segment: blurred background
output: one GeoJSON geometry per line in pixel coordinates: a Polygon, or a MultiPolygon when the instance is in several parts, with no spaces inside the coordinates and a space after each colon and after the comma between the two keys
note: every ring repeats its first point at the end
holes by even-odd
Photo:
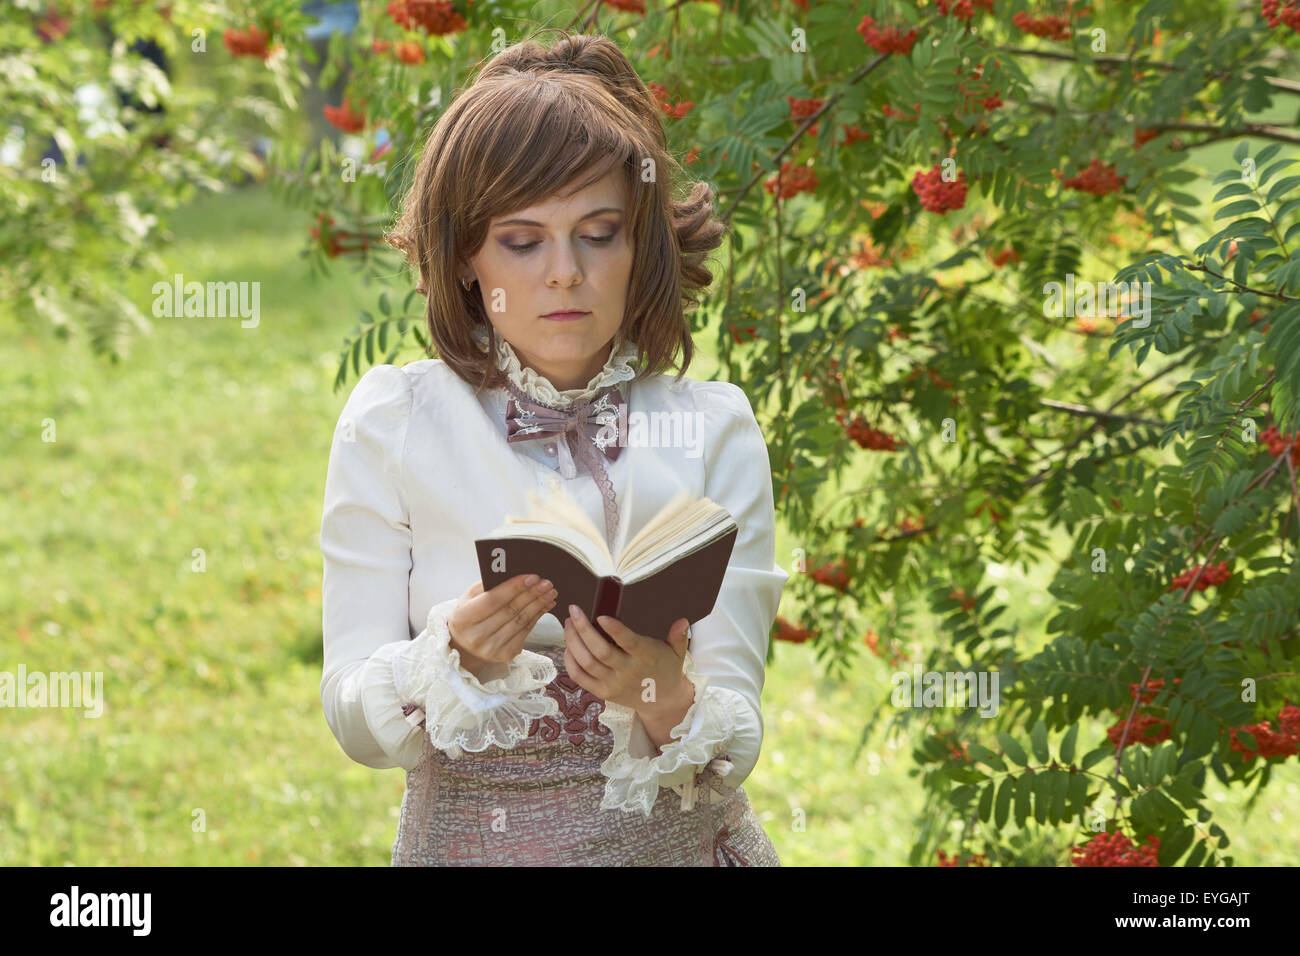
{"type": "MultiPolygon", "coordinates": [[[[0,865],[387,865],[404,784],[401,770],[378,772],[349,761],[330,734],[321,709],[320,503],[332,431],[354,377],[337,390],[341,337],[374,302],[373,269],[321,254],[318,211],[267,182],[267,155],[291,147],[304,157],[324,147],[364,162],[383,152],[385,136],[351,136],[326,119],[325,106],[339,106],[349,76],[322,68],[331,41],[357,26],[355,3],[278,4],[283,17],[300,16],[319,62],[270,63],[257,77],[235,68],[217,28],[207,30],[208,59],[190,55],[188,34],[171,31],[171,47],[131,33],[161,24],[158,4],[117,4],[116,32],[29,2],[0,15],[0,56],[17,63],[16,31],[36,29],[43,55],[63,44],[69,70],[97,60],[79,55],[95,41],[133,51],[156,67],[149,80],[174,90],[174,104],[213,126],[170,129],[149,144],[108,135],[101,149],[120,149],[120,168],[156,164],[129,193],[107,179],[96,189],[100,204],[66,194],[31,204],[12,191],[3,213],[12,287],[0,302],[0,400],[5,446],[0,468],[0,670],[102,672],[104,705],[97,719],[70,708],[0,709],[0,865]],[[155,283],[178,275],[260,282],[262,318],[254,331],[234,319],[151,315],[155,283]],[[94,236],[139,228],[152,216],[166,225],[144,244],[97,248],[94,236]]],[[[763,697],[766,732],[761,760],[745,789],[785,865],[904,865],[926,808],[907,732],[862,734],[872,704],[888,697],[890,666],[865,652],[850,670],[831,677],[809,643],[776,646],[763,697]],[[796,806],[808,814],[806,831],[791,827],[796,806]]],[[[36,141],[57,172],[84,146],[41,118],[76,111],[84,129],[123,123],[122,104],[139,97],[133,123],[146,124],[153,105],[135,82],[124,100],[113,75],[86,75],[71,101],[10,73],[0,170],[28,161],[36,141]]],[[[1217,821],[1232,834],[1238,864],[1293,864],[1300,777],[1292,760],[1253,807],[1208,781],[1217,821]]],[[[997,584],[1027,633],[1040,635],[1052,609],[1046,589],[1051,569],[1029,575],[1007,568],[997,584]]],[[[700,331],[692,378],[725,376],[716,315],[700,331]]],[[[776,560],[789,570],[794,542],[782,526],[776,560]]],[[[910,623],[918,634],[939,628],[939,619],[920,612],[910,623]]],[[[393,362],[423,357],[408,337],[393,362]]],[[[1045,864],[1063,847],[1044,843],[1045,864]]],[[[402,275],[396,259],[378,267],[402,275]]]]}

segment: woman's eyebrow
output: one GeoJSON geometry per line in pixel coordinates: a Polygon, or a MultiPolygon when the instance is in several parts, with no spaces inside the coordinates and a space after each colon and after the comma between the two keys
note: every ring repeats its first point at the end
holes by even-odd
{"type": "MultiPolygon", "coordinates": [[[[503,220],[495,224],[494,228],[497,226],[518,225],[544,228],[546,224],[532,220],[517,218],[512,219],[503,220]]],[[[586,214],[578,220],[580,222],[593,217],[606,213],[612,212],[621,214],[623,211],[621,207],[602,207],[586,214]]]]}

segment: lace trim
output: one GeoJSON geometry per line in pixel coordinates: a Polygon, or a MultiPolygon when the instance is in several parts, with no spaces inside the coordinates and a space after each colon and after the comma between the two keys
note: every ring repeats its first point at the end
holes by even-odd
{"type": "MultiPolygon", "coordinates": [[[[576,401],[595,397],[601,389],[633,379],[637,373],[632,364],[640,355],[637,346],[631,341],[616,342],[603,368],[584,388],[561,390],[556,389],[549,380],[533,369],[524,367],[511,345],[502,337],[497,335],[496,364],[516,386],[532,399],[557,408],[566,408],[576,401]]],[[[476,329],[475,334],[480,344],[486,348],[488,334],[484,329],[476,329]]]]}
{"type": "MultiPolygon", "coordinates": [[[[736,718],[730,694],[707,690],[709,677],[696,673],[689,650],[683,664],[685,673],[695,688],[695,699],[679,724],[670,731],[672,736],[683,735],[680,740],[670,740],[656,757],[634,757],[628,752],[635,719],[635,710],[608,701],[598,720],[613,732],[613,751],[600,767],[607,780],[601,808],[640,812],[648,818],[657,799],[661,779],[688,767],[711,768],[720,776],[725,776],[732,768],[730,761],[714,758],[734,737],[736,718]],[[691,732],[698,716],[700,727],[691,732]]],[[[693,772],[678,791],[683,797],[682,810],[692,809],[694,776],[693,772]]]]}
{"type": "MultiPolygon", "coordinates": [[[[547,686],[558,676],[554,663],[543,655],[524,649],[509,663],[507,675],[483,682],[461,666],[459,651],[451,647],[448,619],[458,601],[448,601],[431,607],[426,629],[398,654],[404,663],[400,685],[403,698],[421,704],[427,733],[433,745],[453,759],[463,756],[463,751],[480,752],[493,745],[509,750],[528,736],[534,719],[558,716],[558,703],[545,693],[547,686]]],[[[408,721],[419,713],[408,714],[408,721]]]]}

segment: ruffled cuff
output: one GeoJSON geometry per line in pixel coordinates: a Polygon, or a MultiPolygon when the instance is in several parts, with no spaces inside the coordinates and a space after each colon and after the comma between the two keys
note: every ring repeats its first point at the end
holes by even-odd
{"type": "Polygon", "coordinates": [[[487,664],[482,676],[495,675],[484,681],[461,666],[459,651],[451,646],[448,619],[460,600],[454,598],[431,607],[425,630],[395,655],[393,664],[395,685],[401,701],[418,705],[405,719],[414,725],[423,722],[432,745],[454,759],[461,757],[464,751],[481,752],[493,745],[509,750],[528,735],[529,727],[534,719],[559,716],[558,702],[545,694],[545,689],[558,676],[554,663],[543,655],[523,649],[511,662],[487,664]]]}
{"type": "Polygon", "coordinates": [[[642,812],[648,819],[661,786],[670,786],[682,796],[681,810],[693,809],[695,776],[707,767],[723,777],[733,768],[729,760],[717,757],[733,739],[737,723],[734,696],[723,688],[708,688],[709,678],[696,672],[688,650],[683,663],[684,672],[695,688],[695,698],[682,720],[670,733],[679,739],[669,741],[658,755],[634,709],[607,701],[598,719],[613,732],[613,751],[600,767],[607,780],[600,808],[642,812]]]}

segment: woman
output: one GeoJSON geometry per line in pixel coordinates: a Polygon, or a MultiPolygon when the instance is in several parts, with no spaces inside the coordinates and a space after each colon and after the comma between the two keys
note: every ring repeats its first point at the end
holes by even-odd
{"type": "Polygon", "coordinates": [[[419,271],[429,331],[441,358],[372,368],[358,381],[341,415],[330,454],[322,522],[324,663],[322,698],[328,724],[348,756],[368,766],[408,771],[393,865],[780,865],[740,785],[757,763],[763,730],[760,700],[769,633],[787,575],[774,562],[774,517],[768,452],[749,403],[736,385],[683,378],[693,350],[684,305],[713,279],[701,260],[722,241],[705,183],[697,183],[684,202],[670,196],[670,158],[656,101],[616,45],[606,38],[567,35],[550,50],[527,41],[499,53],[439,119],[428,139],[391,240],[419,271]],[[735,517],[739,531],[715,609],[689,629],[680,619],[667,635],[640,635],[605,617],[606,641],[576,607],[555,608],[551,583],[519,575],[484,593],[473,543],[525,508],[529,494],[559,487],[614,541],[620,528],[636,530],[680,490],[715,500],[735,517]],[[695,424],[676,440],[608,445],[609,408],[695,424]],[[663,373],[682,352],[676,378],[663,373]],[[657,692],[642,700],[646,677],[657,692]]]}

